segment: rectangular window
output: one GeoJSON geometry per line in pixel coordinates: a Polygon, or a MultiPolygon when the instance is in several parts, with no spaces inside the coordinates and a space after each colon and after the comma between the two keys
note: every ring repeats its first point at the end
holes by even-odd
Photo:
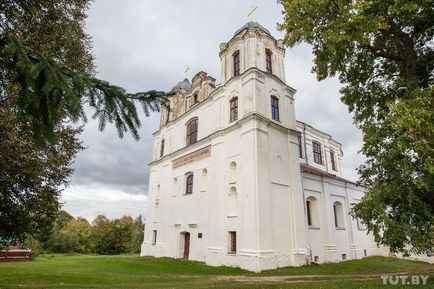
{"type": "Polygon", "coordinates": [[[317,142],[312,142],[313,150],[314,162],[318,164],[323,164],[322,161],[321,145],[317,142]]]}
{"type": "Polygon", "coordinates": [[[306,201],[307,214],[308,224],[310,226],[312,226],[311,207],[311,203],[308,199],[308,201],[306,201]]]}
{"type": "Polygon", "coordinates": [[[165,124],[167,124],[170,120],[171,114],[170,107],[165,109],[167,109],[166,121],[165,124]]]}
{"type": "Polygon", "coordinates": [[[231,99],[230,104],[230,122],[233,122],[237,120],[238,118],[238,99],[239,98],[235,97],[231,99]]]}
{"type": "Polygon", "coordinates": [[[300,136],[298,136],[298,144],[299,158],[303,158],[302,143],[302,137],[300,136]]]}
{"type": "Polygon", "coordinates": [[[156,245],[157,237],[157,230],[153,230],[152,241],[152,245],[156,245]]]}
{"type": "Polygon", "coordinates": [[[230,231],[229,234],[229,244],[228,253],[235,254],[237,250],[236,243],[236,232],[234,231],[230,231]]]}
{"type": "Polygon", "coordinates": [[[279,121],[279,100],[275,96],[271,96],[271,105],[272,119],[276,121],[279,121]]]}
{"type": "Polygon", "coordinates": [[[164,154],[165,144],[165,139],[162,139],[161,143],[160,152],[160,156],[161,158],[164,154]]]}
{"type": "Polygon", "coordinates": [[[238,50],[234,52],[233,57],[233,62],[234,76],[238,76],[240,73],[240,55],[239,50],[238,50]]]}
{"type": "Polygon", "coordinates": [[[272,54],[270,50],[268,49],[266,49],[266,71],[271,74],[272,72],[272,54]]]}
{"type": "Polygon", "coordinates": [[[335,156],[333,151],[330,151],[331,164],[333,172],[334,171],[336,171],[335,156]]]}

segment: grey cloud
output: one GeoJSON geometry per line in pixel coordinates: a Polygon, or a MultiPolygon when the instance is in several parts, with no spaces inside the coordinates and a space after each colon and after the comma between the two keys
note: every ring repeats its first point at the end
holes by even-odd
{"type": "MultiPolygon", "coordinates": [[[[215,1],[207,0],[169,1],[133,0],[129,1],[107,0],[98,0],[91,7],[86,27],[93,40],[98,76],[132,92],[154,89],[167,91],[184,77],[184,69],[187,64],[191,67],[190,78],[196,73],[202,70],[214,77],[220,82],[220,73],[219,44],[231,39],[235,31],[248,21],[247,14],[252,4],[259,6],[254,17],[277,38],[283,38],[283,34],[276,30],[276,23],[282,21],[281,7],[274,1],[239,1],[229,0],[215,1]]],[[[151,156],[153,141],[152,133],[158,128],[159,114],[154,114],[150,118],[142,117],[141,140],[137,142],[128,134],[123,140],[119,139],[113,126],[109,125],[103,133],[98,132],[96,121],[90,119],[81,138],[88,149],[78,154],[75,165],[76,171],[72,179],[72,186],[66,192],[64,198],[68,203],[65,207],[75,215],[87,214],[90,219],[97,211],[112,216],[138,211],[132,204],[137,202],[137,197],[143,196],[147,191],[149,172],[148,164],[151,156]],[[114,195],[116,191],[123,197],[119,200],[105,199],[100,203],[101,211],[97,210],[97,200],[88,201],[91,195],[99,196],[114,195]]],[[[343,144],[344,156],[344,174],[347,178],[356,179],[355,168],[363,161],[363,157],[356,154],[362,144],[360,132],[352,125],[352,119],[345,106],[340,101],[338,80],[332,79],[319,82],[311,71],[313,59],[310,46],[303,44],[287,50],[286,57],[286,83],[296,89],[296,112],[297,118],[327,132],[343,144]]],[[[142,204],[136,205],[145,208],[145,199],[142,204]]]]}

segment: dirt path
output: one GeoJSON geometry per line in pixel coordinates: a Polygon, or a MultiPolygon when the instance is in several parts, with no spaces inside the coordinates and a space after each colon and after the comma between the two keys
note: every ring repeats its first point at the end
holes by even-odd
{"type": "Polygon", "coordinates": [[[434,271],[428,270],[430,271],[408,272],[385,273],[379,274],[351,275],[299,275],[277,276],[215,276],[213,279],[217,281],[230,281],[250,283],[287,283],[314,282],[335,281],[358,280],[381,280],[381,276],[416,275],[424,274],[429,275],[434,275],[434,271]]]}

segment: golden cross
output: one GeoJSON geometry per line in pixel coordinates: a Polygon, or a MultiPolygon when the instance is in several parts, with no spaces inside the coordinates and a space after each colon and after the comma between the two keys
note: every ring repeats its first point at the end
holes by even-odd
{"type": "Polygon", "coordinates": [[[249,20],[249,21],[253,21],[253,13],[257,8],[257,6],[252,5],[251,9],[248,14],[249,20]]]}
{"type": "Polygon", "coordinates": [[[184,72],[185,76],[185,78],[188,78],[188,73],[190,69],[191,68],[187,65],[186,64],[186,68],[184,72]]]}

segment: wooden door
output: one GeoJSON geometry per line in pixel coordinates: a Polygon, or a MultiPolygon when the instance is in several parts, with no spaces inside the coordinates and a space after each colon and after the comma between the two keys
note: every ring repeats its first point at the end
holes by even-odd
{"type": "Polygon", "coordinates": [[[185,234],[184,232],[184,250],[183,257],[184,259],[188,259],[189,257],[190,239],[190,233],[186,232],[185,234]]]}

